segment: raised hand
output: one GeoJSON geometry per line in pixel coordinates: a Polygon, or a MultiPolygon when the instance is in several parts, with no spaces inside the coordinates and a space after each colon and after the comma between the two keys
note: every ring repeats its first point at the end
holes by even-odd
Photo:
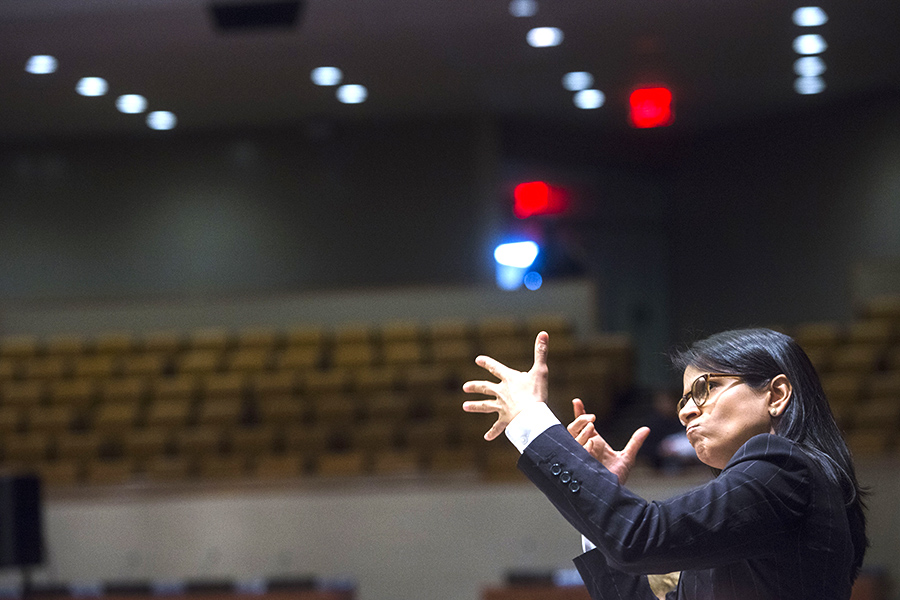
{"type": "Polygon", "coordinates": [[[516,371],[487,356],[477,356],[476,363],[498,378],[500,382],[482,381],[468,381],[462,386],[465,393],[482,394],[494,399],[468,401],[463,404],[463,409],[468,412],[490,413],[494,412],[498,413],[498,419],[484,436],[486,440],[493,440],[502,433],[515,416],[527,405],[534,402],[545,402],[547,398],[547,381],[548,377],[547,358],[549,335],[545,332],[540,332],[536,338],[534,350],[534,364],[528,372],[516,371]]]}
{"type": "Polygon", "coordinates": [[[575,419],[568,425],[567,430],[592,456],[618,477],[620,484],[625,483],[631,470],[635,463],[638,451],[650,433],[650,428],[642,427],[635,431],[622,451],[615,451],[599,434],[594,427],[595,415],[586,413],[583,402],[579,399],[572,400],[575,419]]]}

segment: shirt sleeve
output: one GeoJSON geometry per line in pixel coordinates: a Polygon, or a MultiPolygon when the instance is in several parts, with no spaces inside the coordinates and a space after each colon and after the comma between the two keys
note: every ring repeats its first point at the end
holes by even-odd
{"type": "Polygon", "coordinates": [[[542,402],[535,402],[523,409],[508,425],[505,431],[508,438],[522,454],[526,447],[537,437],[553,425],[561,424],[546,404],[542,402]]]}

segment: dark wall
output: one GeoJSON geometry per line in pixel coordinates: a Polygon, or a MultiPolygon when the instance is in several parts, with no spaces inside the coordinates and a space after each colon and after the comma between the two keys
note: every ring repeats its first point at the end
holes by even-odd
{"type": "Polygon", "coordinates": [[[880,97],[794,114],[782,115],[694,138],[671,182],[672,220],[673,290],[676,337],[739,326],[776,324],[791,325],[806,321],[853,318],[862,291],[854,288],[855,274],[877,264],[900,265],[900,98],[880,97]]]}
{"type": "Polygon", "coordinates": [[[408,283],[489,280],[490,174],[486,169],[484,128],[475,120],[442,122],[361,124],[245,134],[200,134],[155,138],[52,141],[7,149],[0,157],[0,299],[75,298],[293,291],[330,287],[408,283]]]}

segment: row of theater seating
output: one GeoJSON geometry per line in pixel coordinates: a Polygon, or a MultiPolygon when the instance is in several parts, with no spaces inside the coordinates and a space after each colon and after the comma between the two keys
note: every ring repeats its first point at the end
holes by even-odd
{"type": "Polygon", "coordinates": [[[531,363],[534,333],[542,328],[552,333],[552,384],[562,401],[581,394],[590,409],[604,415],[614,396],[630,384],[631,350],[628,337],[608,335],[579,340],[566,319],[545,317],[518,321],[512,319],[424,326],[346,327],[333,330],[307,327],[290,331],[166,334],[166,349],[159,334],[137,340],[128,336],[101,336],[94,339],[58,338],[47,340],[19,338],[0,341],[0,360],[9,366],[0,380],[0,465],[13,470],[39,470],[49,484],[204,478],[260,478],[373,473],[472,471],[494,479],[510,473],[516,460],[492,444],[488,450],[480,439],[493,421],[487,416],[462,413],[461,382],[487,376],[472,360],[477,353],[489,353],[522,369],[531,363]],[[348,361],[338,358],[342,344],[368,348],[365,360],[348,361]],[[387,360],[392,341],[420,349],[403,360],[387,360]],[[147,372],[126,367],[129,360],[149,355],[162,358],[147,372]],[[251,367],[227,359],[251,350],[268,359],[251,367]],[[77,365],[99,359],[118,368],[80,373],[77,365]],[[316,361],[284,362],[301,349],[315,351],[316,361]],[[199,354],[218,357],[201,367],[185,358],[199,354]],[[34,364],[68,364],[66,369],[38,372],[34,364]],[[435,352],[443,343],[456,345],[454,353],[435,352]],[[503,454],[503,460],[492,460],[495,451],[503,454]]]}
{"type": "Polygon", "coordinates": [[[880,455],[896,452],[900,438],[900,296],[885,296],[873,299],[860,309],[856,319],[850,323],[827,322],[807,323],[791,332],[805,350],[820,373],[833,412],[856,455],[880,455]]]}

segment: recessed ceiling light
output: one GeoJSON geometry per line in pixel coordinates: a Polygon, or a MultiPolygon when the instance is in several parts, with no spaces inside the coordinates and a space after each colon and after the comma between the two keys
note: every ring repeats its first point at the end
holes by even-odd
{"type": "Polygon", "coordinates": [[[538,27],[530,30],[527,34],[526,38],[529,45],[536,48],[550,47],[557,46],[563,42],[563,33],[559,28],[553,27],[538,27]]]}
{"type": "Polygon", "coordinates": [[[797,54],[809,55],[818,54],[824,52],[827,48],[827,44],[825,40],[821,35],[815,34],[807,34],[796,37],[793,43],[793,48],[797,54]]]}
{"type": "Polygon", "coordinates": [[[799,94],[808,95],[821,93],[825,88],[825,81],[820,77],[800,77],[795,80],[794,85],[795,91],[799,94]]]}
{"type": "Polygon", "coordinates": [[[116,106],[119,111],[126,114],[138,114],[144,112],[147,107],[147,101],[145,97],[137,94],[120,95],[116,101],[116,106]]]}
{"type": "Polygon", "coordinates": [[[105,79],[98,77],[84,77],[77,82],[76,86],[76,90],[80,95],[90,97],[102,96],[106,94],[108,90],[108,84],[105,79]]]}
{"type": "Polygon", "coordinates": [[[566,90],[574,92],[590,88],[594,82],[594,78],[589,72],[581,71],[577,71],[573,72],[570,72],[564,75],[562,81],[562,85],[566,90]]]}
{"type": "Polygon", "coordinates": [[[364,86],[356,84],[347,84],[339,87],[336,94],[339,101],[346,104],[358,104],[363,102],[367,99],[368,93],[367,88],[364,86]]]}
{"type": "Polygon", "coordinates": [[[149,128],[156,130],[170,130],[174,128],[177,122],[177,118],[172,112],[166,111],[155,111],[148,114],[146,121],[149,128]]]}
{"type": "Polygon", "coordinates": [[[509,4],[509,11],[512,16],[517,17],[531,17],[537,14],[538,8],[538,3],[534,0],[512,0],[509,4]]]}
{"type": "Polygon", "coordinates": [[[58,63],[55,57],[48,55],[34,55],[27,61],[25,69],[27,73],[38,74],[49,74],[54,73],[57,69],[58,63]]]}
{"type": "Polygon", "coordinates": [[[586,89],[577,92],[574,96],[573,101],[578,108],[587,110],[601,107],[605,102],[605,94],[599,90],[593,89],[586,89]]]}
{"type": "Polygon", "coordinates": [[[809,6],[796,9],[793,13],[793,21],[797,26],[812,27],[822,25],[828,21],[827,15],[822,8],[815,6],[809,6]]]}
{"type": "Polygon", "coordinates": [[[311,73],[311,79],[314,84],[321,86],[333,86],[339,84],[343,78],[343,74],[340,68],[324,66],[313,69],[311,73]]]}
{"type": "Polygon", "coordinates": [[[826,67],[824,60],[818,56],[805,56],[797,59],[794,63],[794,71],[798,76],[805,77],[815,77],[825,73],[826,67]]]}

